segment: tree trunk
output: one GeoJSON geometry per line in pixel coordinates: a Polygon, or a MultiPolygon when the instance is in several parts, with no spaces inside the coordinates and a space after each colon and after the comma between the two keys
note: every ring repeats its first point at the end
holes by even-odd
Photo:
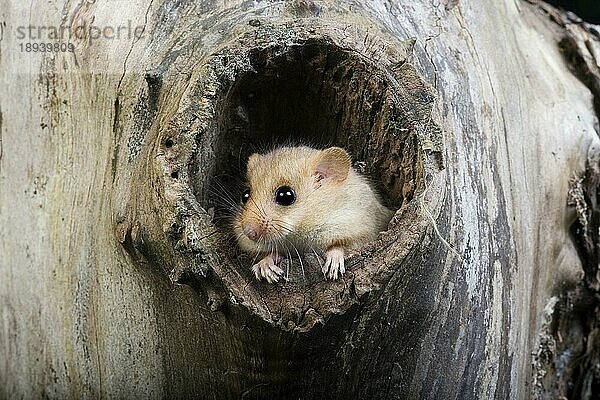
{"type": "Polygon", "coordinates": [[[599,168],[597,112],[600,108],[600,40],[596,28],[537,1],[496,1],[483,7],[474,1],[432,3],[419,1],[208,1],[164,0],[121,3],[102,1],[17,4],[0,0],[0,398],[371,398],[592,398],[600,393],[599,168]],[[232,195],[250,153],[289,141],[317,146],[340,145],[352,154],[356,168],[368,175],[396,214],[379,239],[348,259],[349,271],[339,281],[324,281],[315,255],[299,255],[283,262],[290,279],[275,285],[256,281],[249,269],[253,259],[238,252],[225,221],[224,196],[232,195]],[[52,52],[34,51],[33,43],[60,43],[52,52]]]}

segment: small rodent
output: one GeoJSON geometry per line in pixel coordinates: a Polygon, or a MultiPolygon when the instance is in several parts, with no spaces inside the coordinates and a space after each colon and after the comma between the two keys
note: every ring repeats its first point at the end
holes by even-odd
{"type": "Polygon", "coordinates": [[[242,195],[242,204],[234,218],[234,229],[240,248],[244,251],[257,254],[262,259],[251,268],[258,279],[264,278],[271,283],[278,281],[284,271],[276,265],[283,259],[282,254],[293,254],[297,251],[320,253],[326,259],[321,269],[327,278],[336,279],[345,272],[344,258],[347,253],[376,238],[379,232],[385,230],[393,212],[382,205],[378,196],[364,177],[352,169],[350,156],[343,148],[333,147],[322,150],[302,146],[298,147],[281,147],[264,154],[251,154],[247,164],[247,188],[242,195]]]}

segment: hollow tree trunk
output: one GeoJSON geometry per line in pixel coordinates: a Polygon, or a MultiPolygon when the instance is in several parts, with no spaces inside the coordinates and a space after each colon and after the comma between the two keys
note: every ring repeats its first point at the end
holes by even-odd
{"type": "Polygon", "coordinates": [[[483,7],[477,2],[298,1],[278,2],[141,1],[133,2],[40,2],[31,6],[0,1],[0,397],[5,398],[418,398],[543,398],[599,395],[598,347],[598,146],[599,42],[595,28],[535,1],[497,1],[483,7]],[[316,146],[339,145],[351,151],[356,167],[371,177],[395,215],[379,239],[348,259],[349,270],[341,281],[323,281],[316,256],[306,255],[285,261],[290,280],[274,285],[255,281],[249,268],[252,260],[236,251],[223,216],[221,190],[229,190],[242,175],[244,159],[258,148],[291,140],[316,146]],[[24,48],[60,25],[89,33],[59,39],[74,52],[29,52],[24,48]],[[104,27],[123,28],[120,38],[95,37],[104,27]]]}

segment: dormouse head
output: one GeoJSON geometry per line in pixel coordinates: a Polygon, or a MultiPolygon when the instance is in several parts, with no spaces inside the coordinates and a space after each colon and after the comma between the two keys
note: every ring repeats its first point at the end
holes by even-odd
{"type": "Polygon", "coordinates": [[[247,164],[247,187],[241,195],[241,208],[235,220],[234,227],[240,245],[245,251],[275,252],[307,238],[327,218],[327,214],[340,200],[340,189],[344,184],[351,170],[351,158],[346,151],[338,147],[333,147],[322,150],[317,150],[307,147],[283,147],[263,155],[251,154],[247,164]]]}

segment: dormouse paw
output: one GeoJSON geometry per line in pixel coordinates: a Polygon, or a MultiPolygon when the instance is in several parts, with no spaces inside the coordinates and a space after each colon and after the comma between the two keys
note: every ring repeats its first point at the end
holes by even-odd
{"type": "Polygon", "coordinates": [[[257,279],[266,279],[270,283],[274,283],[278,281],[283,274],[285,272],[275,264],[281,261],[282,257],[274,255],[268,255],[257,263],[253,265],[252,269],[257,279]]]}
{"type": "Polygon", "coordinates": [[[336,246],[332,246],[325,252],[326,259],[325,263],[322,268],[322,272],[323,272],[326,278],[335,280],[342,276],[345,272],[344,257],[344,251],[342,247],[336,246]]]}

